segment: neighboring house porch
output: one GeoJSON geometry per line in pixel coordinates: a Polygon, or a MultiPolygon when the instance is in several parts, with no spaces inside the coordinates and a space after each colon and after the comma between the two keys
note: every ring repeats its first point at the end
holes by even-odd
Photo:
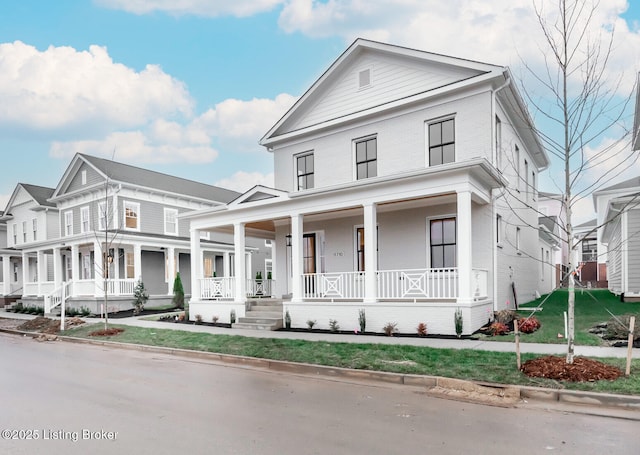
{"type": "Polygon", "coordinates": [[[0,250],[0,307],[1,307],[14,301],[21,297],[22,291],[21,254],[20,252],[7,249],[5,250],[0,250]]]}
{"type": "MultiPolygon", "coordinates": [[[[276,282],[274,294],[285,299],[283,311],[289,310],[293,327],[306,327],[306,320],[316,320],[316,327],[328,328],[330,319],[336,319],[343,329],[357,329],[359,310],[365,309],[368,330],[381,331],[387,322],[396,322],[401,332],[414,332],[419,322],[426,322],[430,333],[454,334],[454,312],[459,308],[463,313],[465,334],[470,334],[488,321],[493,311],[493,207],[491,203],[491,190],[503,184],[502,178],[487,161],[479,159],[407,173],[401,176],[371,178],[348,185],[289,193],[257,186],[227,206],[184,215],[191,221],[191,252],[200,251],[200,230],[233,230],[235,248],[241,251],[247,234],[272,238],[275,243],[276,282]]],[[[200,314],[206,321],[216,314],[223,323],[233,309],[238,317],[244,317],[247,292],[245,280],[231,280],[223,288],[219,278],[205,278],[200,270],[194,269],[190,315],[200,314]]],[[[246,264],[236,256],[235,270],[245,270],[246,264]]]]}

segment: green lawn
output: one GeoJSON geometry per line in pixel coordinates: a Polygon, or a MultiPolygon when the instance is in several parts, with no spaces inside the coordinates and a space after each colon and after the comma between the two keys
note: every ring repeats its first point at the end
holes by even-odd
{"type": "MultiPolygon", "coordinates": [[[[121,342],[188,349],[219,353],[357,369],[440,376],[508,384],[514,384],[640,395],[640,359],[633,360],[631,377],[612,381],[600,381],[592,383],[561,384],[555,381],[528,378],[516,369],[515,354],[469,350],[438,349],[422,347],[369,344],[334,343],[284,339],[252,338],[230,335],[216,335],[205,333],[196,333],[167,329],[153,329],[114,325],[110,326],[124,329],[123,333],[105,339],[121,342]]],[[[91,324],[66,331],[65,335],[89,339],[88,333],[103,328],[102,324],[91,324]]],[[[600,359],[614,365],[624,370],[624,359],[600,359]]],[[[532,355],[523,355],[523,361],[535,357],[532,355]]]]}
{"type": "MultiPolygon", "coordinates": [[[[575,319],[575,343],[579,345],[603,345],[601,338],[587,331],[596,324],[608,321],[611,317],[607,310],[616,315],[635,314],[640,324],[640,303],[621,302],[619,298],[606,290],[597,289],[595,290],[576,290],[575,319]]],[[[566,339],[558,338],[558,334],[564,334],[564,318],[563,313],[567,310],[568,292],[565,288],[552,293],[542,306],[542,310],[532,314],[542,323],[540,329],[531,334],[522,334],[521,342],[552,343],[566,343],[566,339]]],[[[505,341],[511,341],[515,338],[512,334],[495,337],[487,337],[486,340],[505,341]]],[[[543,297],[520,307],[537,307],[544,298],[543,297]]],[[[519,316],[528,317],[532,311],[518,311],[519,316]]]]}

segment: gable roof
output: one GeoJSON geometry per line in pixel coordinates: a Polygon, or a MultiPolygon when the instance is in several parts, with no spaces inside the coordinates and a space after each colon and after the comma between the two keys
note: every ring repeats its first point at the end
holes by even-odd
{"type": "Polygon", "coordinates": [[[130,165],[89,155],[77,153],[71,162],[53,195],[53,199],[60,197],[64,192],[72,176],[79,169],[80,162],[84,162],[96,170],[104,179],[108,179],[113,183],[119,183],[176,194],[212,201],[227,203],[238,197],[240,193],[223,188],[194,181],[130,165]]]}
{"type": "Polygon", "coordinates": [[[640,187],[640,177],[634,177],[620,183],[609,186],[610,187],[603,188],[595,192],[594,195],[602,192],[606,192],[636,188],[640,187]]]}
{"type": "Polygon", "coordinates": [[[9,210],[13,205],[19,192],[22,190],[26,192],[29,196],[37,205],[36,209],[56,209],[56,205],[49,200],[55,189],[31,184],[18,183],[14,189],[14,190],[6,205],[5,210],[2,214],[4,218],[13,216],[12,215],[9,210]]]}
{"type": "MultiPolygon", "coordinates": [[[[432,79],[422,85],[420,89],[407,93],[399,94],[400,98],[393,98],[381,99],[377,96],[359,112],[350,112],[346,117],[361,116],[374,111],[392,108],[399,103],[403,104],[415,100],[419,100],[436,92],[440,89],[450,90],[454,86],[461,86],[481,80],[488,79],[502,74],[506,68],[499,66],[444,55],[358,38],[351,44],[262,138],[260,144],[266,146],[289,134],[296,132],[292,119],[311,107],[323,92],[335,82],[337,76],[366,52],[389,56],[394,56],[422,64],[427,64],[441,68],[454,69],[460,73],[456,76],[444,77],[432,79]],[[293,126],[293,130],[289,131],[287,127],[293,126]]],[[[344,120],[344,116],[340,118],[321,119],[318,124],[301,126],[300,130],[306,130],[328,125],[332,121],[344,120]]]]}

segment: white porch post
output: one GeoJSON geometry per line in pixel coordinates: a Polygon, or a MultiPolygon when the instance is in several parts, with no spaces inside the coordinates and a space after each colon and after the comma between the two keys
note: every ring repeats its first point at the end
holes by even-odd
{"type": "Polygon", "coordinates": [[[472,236],[471,231],[472,227],[471,206],[471,193],[467,191],[457,193],[457,258],[458,280],[458,303],[469,303],[473,301],[472,277],[472,236]]]}
{"type": "Polygon", "coordinates": [[[11,274],[10,265],[11,263],[9,255],[3,255],[2,258],[3,281],[3,285],[2,294],[5,295],[9,295],[11,292],[11,274]]]}
{"type": "Polygon", "coordinates": [[[142,280],[141,253],[142,250],[141,245],[135,243],[134,248],[134,276],[136,280],[142,280]]]}
{"type": "Polygon", "coordinates": [[[202,264],[199,259],[201,256],[200,231],[192,228],[190,232],[190,256],[191,278],[191,300],[199,300],[201,296],[200,280],[203,278],[202,273],[202,264]]]}
{"type": "Polygon", "coordinates": [[[225,277],[230,277],[230,253],[228,252],[224,252],[223,257],[223,271],[222,276],[225,277]]]}
{"type": "Polygon", "coordinates": [[[166,262],[168,270],[167,269],[168,278],[167,283],[168,281],[168,295],[173,295],[173,284],[175,277],[176,273],[175,260],[175,247],[168,247],[165,251],[166,262]]]}
{"type": "MultiPolygon", "coordinates": [[[[72,276],[71,278],[75,284],[80,279],[79,268],[79,250],[78,245],[71,245],[71,262],[72,270],[71,272],[72,276]]],[[[71,292],[73,297],[77,295],[76,285],[74,285],[71,292]]]]}
{"type": "Polygon", "coordinates": [[[291,224],[292,264],[292,283],[291,287],[292,293],[292,302],[300,302],[303,300],[302,277],[304,269],[302,249],[303,237],[303,215],[298,214],[291,216],[291,224]]]}
{"type": "Polygon", "coordinates": [[[22,256],[22,264],[23,286],[23,294],[28,295],[29,295],[27,291],[27,283],[29,283],[30,282],[29,277],[29,257],[27,253],[23,253],[22,256]]]}
{"type": "Polygon", "coordinates": [[[54,288],[57,288],[62,285],[62,261],[61,248],[56,246],[53,250],[53,264],[54,284],[54,288]]]}
{"type": "Polygon", "coordinates": [[[234,301],[239,302],[246,302],[246,266],[245,243],[245,224],[239,222],[234,224],[234,242],[235,252],[234,256],[235,264],[235,292],[234,301]]]}
{"type": "Polygon", "coordinates": [[[377,301],[377,273],[378,269],[377,252],[377,207],[375,203],[364,204],[364,231],[365,253],[365,289],[364,302],[370,303],[377,301]]]}
{"type": "Polygon", "coordinates": [[[38,249],[37,254],[37,265],[36,263],[37,271],[37,280],[38,296],[43,295],[42,288],[42,284],[46,279],[46,261],[44,251],[38,249]]]}
{"type": "Polygon", "coordinates": [[[94,244],[93,253],[94,251],[94,270],[95,296],[103,295],[107,291],[104,288],[103,273],[104,261],[102,253],[102,246],[97,240],[94,244]]]}

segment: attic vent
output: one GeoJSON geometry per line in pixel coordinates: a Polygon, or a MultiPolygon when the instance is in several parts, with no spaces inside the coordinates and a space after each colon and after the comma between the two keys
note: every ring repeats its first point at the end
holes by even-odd
{"type": "Polygon", "coordinates": [[[363,88],[369,86],[371,83],[371,78],[370,69],[366,69],[359,72],[359,83],[358,88],[363,88]]]}

